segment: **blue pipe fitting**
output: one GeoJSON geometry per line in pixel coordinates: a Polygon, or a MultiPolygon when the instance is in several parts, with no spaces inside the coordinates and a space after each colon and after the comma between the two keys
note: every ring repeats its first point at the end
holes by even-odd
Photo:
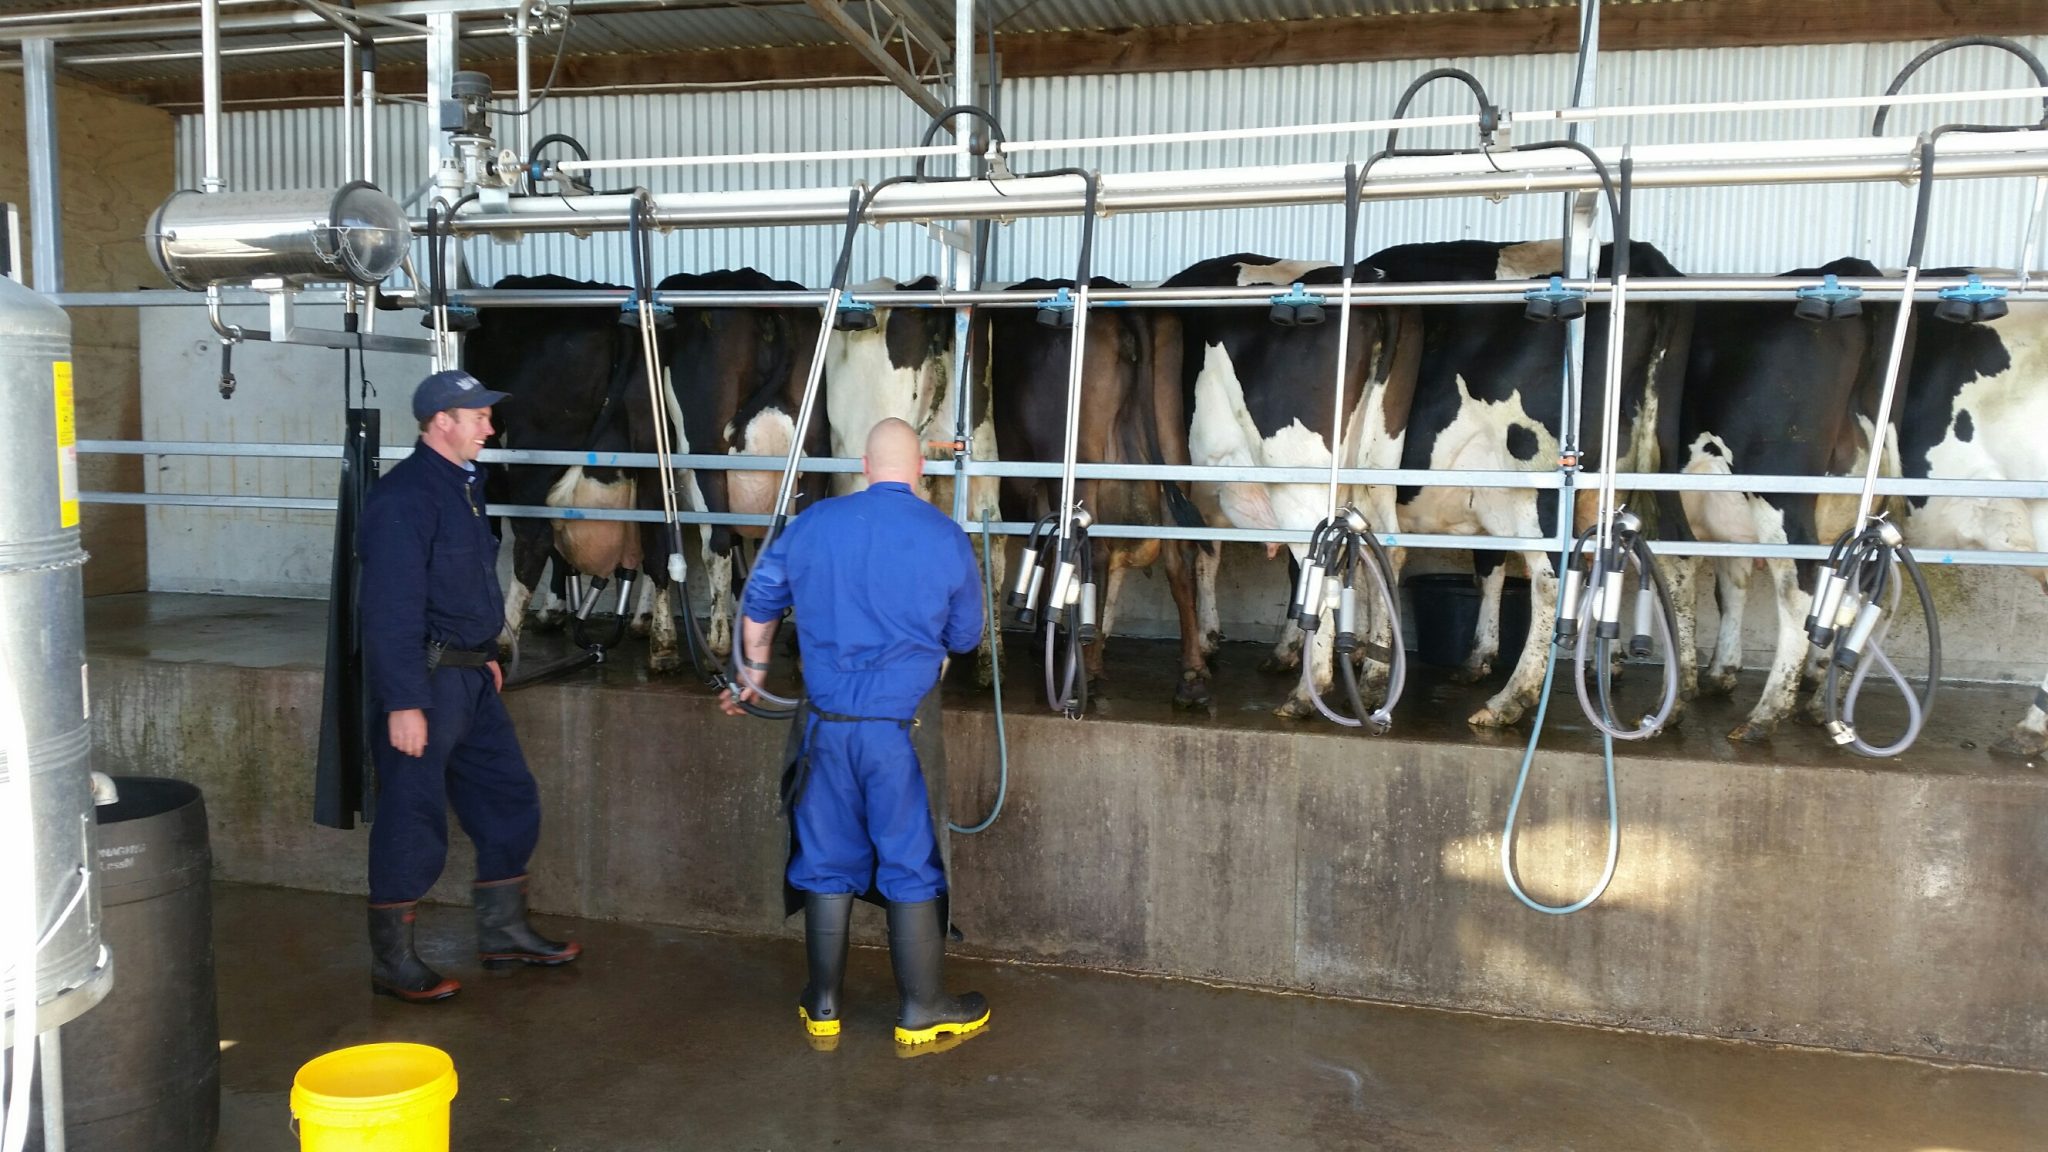
{"type": "Polygon", "coordinates": [[[1584,316],[1586,293],[1580,290],[1565,288],[1562,276],[1551,276],[1546,286],[1525,291],[1525,316],[1532,321],[1558,322],[1578,319],[1584,316]]]}
{"type": "Polygon", "coordinates": [[[1796,290],[1795,314],[1801,319],[1816,322],[1847,318],[1860,314],[1860,298],[1863,293],[1861,288],[1842,286],[1835,274],[1826,274],[1821,284],[1804,286],[1796,290]]]}
{"type": "Polygon", "coordinates": [[[1941,319],[1955,323],[1975,323],[1992,321],[2005,316],[2009,310],[2006,300],[2008,293],[2004,288],[1984,284],[1979,275],[1970,274],[1965,284],[1942,289],[1939,293],[1940,302],[1936,305],[1936,315],[1941,319]]]}
{"type": "Polygon", "coordinates": [[[1039,324],[1048,327],[1071,327],[1073,323],[1074,301],[1069,287],[1057,288],[1055,296],[1040,301],[1037,307],[1036,319],[1039,324]]]}
{"type": "Polygon", "coordinates": [[[856,299],[850,296],[842,296],[834,320],[834,330],[846,332],[873,330],[877,324],[875,307],[872,303],[856,299]]]}
{"type": "Polygon", "coordinates": [[[1287,293],[1272,296],[1269,318],[1273,324],[1283,327],[1314,326],[1324,322],[1324,306],[1327,297],[1307,292],[1302,282],[1294,282],[1287,293]]]}

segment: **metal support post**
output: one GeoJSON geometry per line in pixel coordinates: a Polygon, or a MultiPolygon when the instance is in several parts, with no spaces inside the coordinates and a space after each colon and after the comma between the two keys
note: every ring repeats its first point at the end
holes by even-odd
{"type": "Polygon", "coordinates": [[[201,7],[203,172],[202,191],[208,193],[220,192],[225,187],[221,170],[221,123],[222,115],[219,0],[203,0],[201,7]]]}
{"type": "MultiPolygon", "coordinates": [[[[971,410],[972,374],[977,367],[971,363],[973,306],[962,305],[955,308],[953,372],[952,383],[955,414],[955,465],[972,458],[972,434],[977,414],[971,410]]],[[[974,0],[955,0],[954,103],[962,105],[976,104],[974,82],[974,0]]],[[[944,245],[950,264],[949,284],[956,291],[974,290],[976,228],[972,221],[958,220],[952,224],[966,240],[965,245],[944,245]]],[[[965,116],[956,118],[955,141],[959,150],[956,171],[961,176],[974,176],[976,160],[970,147],[980,124],[965,116]]],[[[969,520],[971,476],[955,474],[953,515],[964,526],[969,520]]]]}
{"type": "Polygon", "coordinates": [[[522,161],[531,155],[532,130],[531,59],[530,45],[534,30],[532,24],[532,3],[528,0],[519,0],[514,22],[517,88],[517,108],[521,114],[514,117],[516,129],[517,153],[522,161]]]}
{"type": "Polygon", "coordinates": [[[34,288],[41,293],[62,292],[63,274],[58,169],[54,43],[46,38],[22,41],[27,146],[34,288]]]}
{"type": "Polygon", "coordinates": [[[66,1152],[65,1114],[60,1026],[44,1031],[38,1039],[40,1054],[42,1119],[44,1152],[66,1152]]]}
{"type": "MultiPolygon", "coordinates": [[[[428,34],[426,70],[426,96],[430,126],[437,123],[441,102],[450,97],[453,75],[458,66],[459,50],[457,16],[450,11],[430,15],[427,19],[428,34]]],[[[441,169],[446,141],[445,134],[437,130],[427,132],[426,177],[432,180],[441,169]]]]}

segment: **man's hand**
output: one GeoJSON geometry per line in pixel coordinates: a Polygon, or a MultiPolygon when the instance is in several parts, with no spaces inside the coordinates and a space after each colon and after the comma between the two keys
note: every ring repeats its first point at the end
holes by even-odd
{"type": "Polygon", "coordinates": [[[719,704],[724,713],[731,716],[738,716],[746,714],[740,703],[753,701],[758,698],[756,691],[751,687],[741,687],[736,701],[733,688],[729,687],[721,692],[719,704]]]}
{"type": "Polygon", "coordinates": [[[499,662],[495,660],[489,660],[486,665],[493,679],[495,690],[502,693],[503,687],[503,675],[499,662]]]}
{"type": "Polygon", "coordinates": [[[428,729],[424,711],[419,708],[391,712],[388,719],[390,744],[398,751],[410,757],[421,757],[427,744],[428,729]]]}

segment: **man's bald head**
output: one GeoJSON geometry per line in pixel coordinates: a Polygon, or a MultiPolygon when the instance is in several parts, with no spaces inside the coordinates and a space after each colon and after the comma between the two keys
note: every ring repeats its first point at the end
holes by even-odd
{"type": "Polygon", "coordinates": [[[887,418],[874,425],[867,438],[863,460],[863,471],[869,483],[898,482],[915,486],[923,468],[923,452],[915,430],[906,422],[897,418],[887,418]]]}

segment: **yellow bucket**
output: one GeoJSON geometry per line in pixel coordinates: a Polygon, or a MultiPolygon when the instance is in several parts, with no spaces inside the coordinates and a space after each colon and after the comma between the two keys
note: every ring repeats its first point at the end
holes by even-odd
{"type": "Polygon", "coordinates": [[[410,1043],[383,1043],[348,1048],[319,1056],[298,1069],[289,1102],[299,1127],[301,1152],[447,1152],[450,1136],[450,1103],[458,1091],[452,1059],[438,1048],[410,1043]]]}

